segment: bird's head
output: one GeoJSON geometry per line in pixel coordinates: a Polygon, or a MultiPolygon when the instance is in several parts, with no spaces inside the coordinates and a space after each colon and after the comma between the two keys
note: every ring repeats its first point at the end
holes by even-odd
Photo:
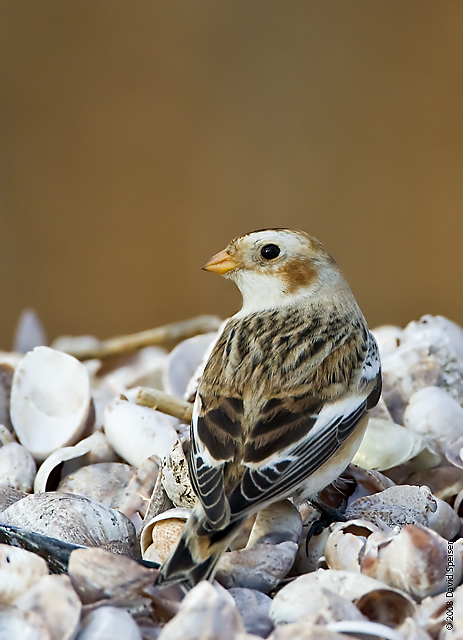
{"type": "Polygon", "coordinates": [[[243,306],[242,313],[271,309],[294,304],[301,300],[325,293],[334,287],[345,283],[336,262],[316,239],[301,231],[285,229],[266,229],[253,232],[232,240],[226,248],[206,262],[202,268],[208,271],[221,274],[235,282],[241,291],[243,298],[243,306]]]}

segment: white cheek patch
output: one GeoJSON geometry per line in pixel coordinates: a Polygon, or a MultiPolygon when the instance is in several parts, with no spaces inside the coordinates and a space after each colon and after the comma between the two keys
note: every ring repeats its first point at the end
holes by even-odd
{"type": "Polygon", "coordinates": [[[242,308],[233,318],[242,318],[259,311],[266,311],[283,307],[294,305],[303,300],[307,300],[307,296],[310,295],[310,288],[301,290],[296,294],[289,294],[285,292],[286,284],[284,280],[275,274],[269,275],[246,270],[242,270],[235,273],[232,277],[241,291],[243,299],[243,304],[242,308]]]}

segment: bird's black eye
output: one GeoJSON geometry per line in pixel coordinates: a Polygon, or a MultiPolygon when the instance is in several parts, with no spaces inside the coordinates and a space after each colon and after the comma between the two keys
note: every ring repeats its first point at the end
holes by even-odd
{"type": "Polygon", "coordinates": [[[277,258],[280,253],[280,249],[277,245],[273,244],[268,244],[261,248],[261,255],[264,259],[269,260],[273,260],[273,259],[277,258]]]}

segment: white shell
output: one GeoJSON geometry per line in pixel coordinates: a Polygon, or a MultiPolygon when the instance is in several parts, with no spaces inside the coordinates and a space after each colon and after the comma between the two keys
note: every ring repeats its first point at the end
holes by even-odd
{"type": "Polygon", "coordinates": [[[215,343],[217,336],[217,332],[213,332],[192,337],[179,343],[171,352],[168,357],[163,377],[163,387],[165,391],[177,397],[182,398],[184,397],[188,384],[201,362],[205,354],[209,352],[211,347],[215,343]]]}
{"type": "Polygon", "coordinates": [[[75,638],[80,620],[80,616],[82,605],[80,600],[72,587],[69,577],[64,575],[46,575],[36,582],[31,588],[16,599],[14,605],[23,612],[32,611],[41,617],[48,629],[52,639],[71,640],[75,638]]]}
{"type": "Polygon", "coordinates": [[[54,538],[75,544],[86,546],[99,546],[115,550],[121,553],[132,554],[136,543],[135,529],[131,521],[120,512],[103,506],[82,496],[53,492],[30,495],[14,503],[1,513],[0,518],[1,523],[22,527],[27,531],[33,531],[54,538]]]}
{"type": "Polygon", "coordinates": [[[100,378],[100,386],[108,390],[112,390],[113,396],[116,397],[130,389],[137,386],[146,386],[162,389],[162,377],[166,364],[168,356],[166,350],[160,347],[152,346],[141,349],[130,357],[123,365],[116,368],[100,378]]]}
{"type": "Polygon", "coordinates": [[[394,352],[382,359],[382,368],[383,384],[382,395],[395,422],[399,424],[403,424],[403,413],[410,397],[417,391],[425,387],[436,386],[439,380],[440,366],[436,356],[430,353],[428,343],[410,342],[401,345],[394,352]]]}
{"type": "Polygon", "coordinates": [[[159,640],[202,640],[206,638],[220,638],[220,640],[235,640],[237,633],[244,633],[244,628],[239,614],[231,595],[219,585],[213,585],[207,581],[202,581],[193,588],[185,597],[181,604],[177,615],[165,625],[159,636],[159,640]]]}
{"type": "Polygon", "coordinates": [[[11,442],[0,449],[0,487],[10,487],[22,491],[31,492],[36,472],[36,465],[34,459],[25,447],[15,442],[11,442]]]}
{"type": "Polygon", "coordinates": [[[419,321],[410,322],[403,331],[402,340],[408,344],[419,343],[427,345],[429,351],[437,358],[440,368],[438,382],[438,386],[446,389],[459,403],[463,402],[463,329],[453,322],[441,316],[424,315],[419,321]]]}
{"type": "Polygon", "coordinates": [[[412,395],[404,413],[404,426],[408,429],[423,436],[427,436],[437,441],[452,442],[463,435],[463,409],[457,401],[448,394],[445,390],[438,387],[427,387],[412,395]]]}
{"type": "Polygon", "coordinates": [[[89,413],[91,401],[89,378],[85,367],[76,359],[71,356],[47,347],[37,347],[22,358],[15,370],[11,394],[11,420],[19,440],[30,452],[36,460],[43,460],[53,451],[59,448],[76,442],[84,431],[89,413]]]}
{"type": "Polygon", "coordinates": [[[365,435],[357,452],[353,459],[353,463],[365,468],[381,471],[395,467],[410,459],[414,458],[424,447],[421,436],[406,429],[397,424],[382,419],[370,418],[365,435]]]}
{"type": "Polygon", "coordinates": [[[384,325],[371,330],[377,342],[382,359],[394,352],[400,345],[402,339],[403,329],[400,327],[392,325],[384,325]]]}
{"type": "Polygon", "coordinates": [[[112,462],[118,460],[117,456],[103,433],[99,432],[95,432],[90,436],[82,440],[74,446],[60,448],[52,453],[48,457],[41,465],[37,473],[34,484],[34,492],[38,493],[47,491],[47,482],[50,475],[54,468],[63,462],[70,461],[74,461],[74,464],[67,467],[67,473],[71,473],[73,467],[77,469],[81,466],[102,462],[112,462]]]}
{"type": "Polygon", "coordinates": [[[128,612],[112,606],[104,606],[96,609],[88,614],[84,620],[79,634],[77,640],[142,640],[142,636],[137,624],[128,612]]]}
{"type": "Polygon", "coordinates": [[[40,557],[23,549],[18,548],[3,544],[0,544],[0,605],[6,605],[10,604],[20,595],[24,592],[42,577],[48,575],[48,568],[46,562],[40,557]]]}
{"type": "Polygon", "coordinates": [[[107,437],[114,450],[130,464],[137,468],[149,457],[155,454],[162,460],[170,453],[177,439],[177,435],[168,417],[158,411],[123,400],[118,400],[113,402],[106,408],[104,416],[104,429],[107,437]]]}

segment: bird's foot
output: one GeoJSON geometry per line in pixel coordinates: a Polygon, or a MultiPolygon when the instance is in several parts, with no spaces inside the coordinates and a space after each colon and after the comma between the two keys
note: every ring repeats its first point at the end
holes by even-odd
{"type": "Polygon", "coordinates": [[[335,522],[345,522],[347,519],[344,514],[347,506],[347,501],[343,500],[337,508],[327,505],[320,501],[312,498],[310,501],[315,508],[320,511],[321,514],[318,520],[313,522],[306,537],[306,553],[308,556],[308,548],[311,538],[320,534],[324,531],[323,530],[335,522]]]}

